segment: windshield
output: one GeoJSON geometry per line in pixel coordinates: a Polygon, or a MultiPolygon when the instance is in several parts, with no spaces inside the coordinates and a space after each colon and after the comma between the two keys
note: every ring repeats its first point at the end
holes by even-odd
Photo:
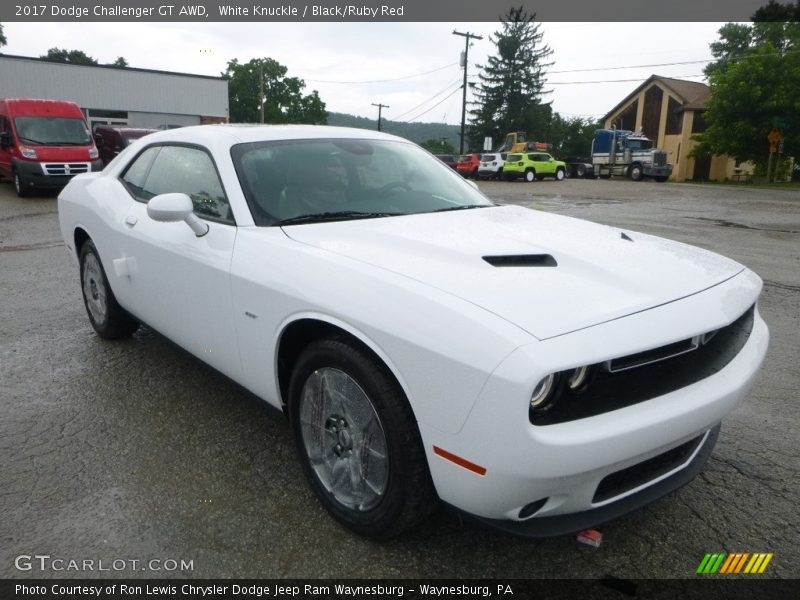
{"type": "Polygon", "coordinates": [[[238,177],[256,223],[262,226],[281,224],[288,220],[312,222],[314,216],[319,220],[336,220],[412,214],[494,205],[454,171],[417,146],[409,143],[379,140],[329,139],[245,143],[233,146],[231,153],[238,177]]]}
{"type": "Polygon", "coordinates": [[[648,150],[652,148],[652,143],[650,140],[636,139],[629,139],[627,144],[629,149],[634,150],[648,150]]]}
{"type": "Polygon", "coordinates": [[[84,120],[77,118],[55,117],[16,117],[14,121],[18,137],[23,142],[36,145],[90,145],[89,131],[84,120]]]}

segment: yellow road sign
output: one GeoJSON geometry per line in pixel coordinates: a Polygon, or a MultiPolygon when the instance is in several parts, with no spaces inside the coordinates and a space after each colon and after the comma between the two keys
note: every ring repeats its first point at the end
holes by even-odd
{"type": "MultiPolygon", "coordinates": [[[[768,135],[767,138],[773,146],[779,141],[780,141],[782,137],[781,131],[777,128],[773,128],[768,135]]],[[[772,150],[773,152],[776,150],[772,150]]]]}

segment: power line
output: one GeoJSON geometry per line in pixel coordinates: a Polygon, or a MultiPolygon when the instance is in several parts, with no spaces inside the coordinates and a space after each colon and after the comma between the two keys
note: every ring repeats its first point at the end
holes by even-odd
{"type": "Polygon", "coordinates": [[[432,110],[443,103],[461,89],[461,86],[459,86],[454,89],[446,96],[441,101],[427,109],[423,112],[419,114],[414,117],[407,119],[403,122],[409,122],[419,118],[432,110]]]}
{"type": "Polygon", "coordinates": [[[677,62],[661,63],[625,66],[589,68],[554,71],[549,71],[548,74],[558,74],[584,72],[615,70],[619,70],[639,68],[686,65],[712,62],[716,59],[707,59],[703,60],[687,61],[677,62]]]}
{"type": "Polygon", "coordinates": [[[416,110],[430,101],[449,90],[452,86],[456,84],[460,84],[460,79],[451,82],[441,90],[417,105],[400,114],[391,118],[395,120],[399,119],[412,112],[416,110]]]}
{"type": "Polygon", "coordinates": [[[305,81],[315,83],[340,84],[354,85],[361,84],[365,84],[382,83],[398,81],[410,79],[434,73],[456,65],[457,63],[451,63],[441,67],[428,71],[391,79],[374,80],[352,81],[321,80],[315,79],[304,79],[305,81]]]}
{"type": "MultiPolygon", "coordinates": [[[[579,81],[555,82],[547,82],[546,85],[568,85],[589,84],[608,83],[631,82],[642,82],[645,78],[640,77],[638,78],[627,79],[605,80],[579,81]]],[[[691,75],[681,75],[669,76],[673,78],[678,78],[685,77],[683,78],[696,77],[706,77],[702,74],[695,74],[691,75]]]]}

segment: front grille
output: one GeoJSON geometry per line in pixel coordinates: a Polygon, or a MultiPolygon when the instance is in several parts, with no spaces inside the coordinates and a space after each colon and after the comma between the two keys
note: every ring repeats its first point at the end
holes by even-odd
{"type": "Polygon", "coordinates": [[[686,462],[692,455],[702,441],[704,434],[650,459],[608,475],[599,484],[591,502],[598,503],[616,497],[651,481],[675,469],[686,462]]]}
{"type": "Polygon", "coordinates": [[[666,156],[667,158],[666,152],[662,151],[658,151],[653,153],[653,166],[666,166],[666,156]]]}
{"type": "Polygon", "coordinates": [[[583,393],[573,394],[564,389],[563,395],[548,412],[543,413],[529,412],[529,419],[535,425],[551,425],[589,417],[615,410],[664,395],[696,383],[723,369],[740,351],[748,339],[753,327],[755,304],[734,322],[720,329],[702,336],[706,343],[696,349],[675,355],[676,346],[684,347],[689,341],[684,341],[610,361],[610,365],[634,365],[622,370],[611,371],[603,365],[596,365],[594,379],[583,393]],[[644,356],[650,358],[657,357],[661,354],[667,357],[638,366],[634,364],[644,356]]]}
{"type": "Polygon", "coordinates": [[[82,173],[86,173],[90,171],[90,163],[44,163],[43,168],[46,175],[53,176],[72,176],[82,173]]]}

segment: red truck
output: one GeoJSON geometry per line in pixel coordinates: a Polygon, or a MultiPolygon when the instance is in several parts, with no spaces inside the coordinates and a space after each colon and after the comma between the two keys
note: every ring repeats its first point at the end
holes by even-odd
{"type": "Polygon", "coordinates": [[[60,189],[76,174],[102,169],[103,165],[81,109],[76,103],[60,100],[20,99],[0,99],[0,176],[13,180],[18,196],[23,197],[38,189],[60,189]]]}

